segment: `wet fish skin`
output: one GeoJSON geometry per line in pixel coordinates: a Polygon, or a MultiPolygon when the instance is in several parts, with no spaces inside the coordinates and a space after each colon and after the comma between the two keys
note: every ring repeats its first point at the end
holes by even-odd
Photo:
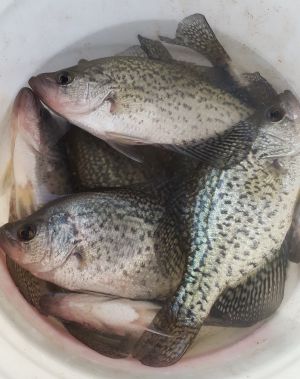
{"type": "Polygon", "coordinates": [[[135,348],[135,356],[144,364],[154,366],[167,366],[176,362],[180,359],[192,342],[206,319],[213,305],[222,292],[229,287],[234,287],[276,256],[289,228],[297,198],[300,181],[300,159],[299,148],[300,130],[299,115],[300,107],[298,102],[288,90],[279,96],[275,108],[285,112],[276,122],[268,111],[257,112],[253,119],[247,121],[260,125],[258,133],[250,153],[241,163],[229,169],[223,170],[209,167],[183,183],[172,203],[172,207],[177,217],[183,250],[188,251],[187,265],[183,279],[175,294],[164,306],[155,318],[150,327],[174,338],[169,338],[145,332],[135,348]],[[195,218],[197,222],[195,229],[195,218]]]}
{"type": "Polygon", "coordinates": [[[55,73],[47,73],[31,78],[29,82],[31,86],[41,99],[51,108],[65,117],[71,122],[104,140],[133,145],[141,144],[179,145],[199,142],[223,132],[234,124],[247,117],[253,112],[252,107],[247,106],[234,96],[201,78],[192,70],[187,70],[181,63],[156,61],[138,57],[110,57],[96,60],[55,73]],[[70,83],[63,85],[59,84],[62,78],[70,83]],[[181,128],[183,122],[186,128],[181,128]]]}
{"type": "Polygon", "coordinates": [[[185,256],[179,248],[173,220],[168,215],[164,207],[157,200],[135,193],[123,191],[119,193],[115,192],[91,193],[72,195],[53,202],[22,221],[4,225],[0,230],[0,244],[7,255],[36,276],[70,290],[79,291],[93,291],[118,295],[139,299],[157,299],[166,297],[179,283],[185,260],[185,256]],[[22,242],[23,236],[33,238],[29,241],[22,242]],[[172,251],[172,260],[170,260],[170,251],[172,251]],[[146,276],[143,268],[147,267],[146,276]]]}

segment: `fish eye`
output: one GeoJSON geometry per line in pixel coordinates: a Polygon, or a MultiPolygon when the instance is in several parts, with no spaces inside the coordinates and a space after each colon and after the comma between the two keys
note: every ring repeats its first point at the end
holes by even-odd
{"type": "Polygon", "coordinates": [[[58,84],[61,85],[67,85],[71,83],[74,79],[74,76],[68,71],[63,71],[59,72],[56,79],[58,84]]]}
{"type": "Polygon", "coordinates": [[[19,240],[23,242],[27,242],[31,240],[35,237],[37,230],[35,225],[31,224],[24,224],[18,229],[17,234],[19,240]]]}
{"type": "Polygon", "coordinates": [[[285,112],[281,107],[277,106],[271,106],[267,112],[267,118],[272,122],[277,122],[281,121],[284,117],[285,116],[285,112]]]}

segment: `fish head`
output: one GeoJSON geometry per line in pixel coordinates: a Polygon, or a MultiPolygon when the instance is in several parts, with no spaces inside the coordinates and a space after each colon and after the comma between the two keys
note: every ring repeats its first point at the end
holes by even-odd
{"type": "Polygon", "coordinates": [[[46,207],[34,213],[28,217],[22,220],[5,224],[0,229],[0,249],[18,264],[39,278],[47,280],[51,275],[51,273],[64,264],[72,254],[73,250],[76,245],[74,226],[70,221],[68,212],[63,209],[58,207],[51,208],[46,207]]]}
{"type": "Polygon", "coordinates": [[[263,111],[260,115],[258,134],[253,146],[253,150],[258,158],[261,159],[266,160],[282,168],[289,170],[289,167],[300,162],[299,158],[300,154],[300,103],[291,91],[286,90],[275,98],[273,104],[263,111]]]}
{"type": "Polygon", "coordinates": [[[112,80],[108,75],[104,73],[100,64],[95,65],[88,63],[81,63],[76,66],[55,72],[47,73],[43,73],[30,79],[29,83],[33,90],[45,104],[51,108],[52,110],[73,122],[94,112],[95,110],[110,109],[113,96],[112,80]]]}

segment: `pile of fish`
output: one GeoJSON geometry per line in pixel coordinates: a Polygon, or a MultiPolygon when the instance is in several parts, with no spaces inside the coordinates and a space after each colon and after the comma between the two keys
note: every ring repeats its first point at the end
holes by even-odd
{"type": "Polygon", "coordinates": [[[160,37],[160,41],[138,36],[140,44],[116,56],[87,61],[81,59],[77,65],[57,72],[41,74],[28,80],[31,87],[21,89],[14,103],[11,122],[12,154],[8,169],[12,184],[9,222],[0,228],[0,248],[5,253],[8,270],[23,296],[41,313],[57,318],[73,336],[101,354],[116,358],[131,355],[146,365],[167,366],[176,363],[191,345],[203,325],[246,327],[270,316],[277,310],[283,298],[288,260],[299,262],[299,208],[297,202],[300,179],[300,103],[289,90],[279,93],[258,73],[239,73],[202,14],[194,14],[179,22],[175,38],[160,37]],[[203,55],[212,63],[211,67],[175,60],[163,42],[182,45],[203,55]]]}

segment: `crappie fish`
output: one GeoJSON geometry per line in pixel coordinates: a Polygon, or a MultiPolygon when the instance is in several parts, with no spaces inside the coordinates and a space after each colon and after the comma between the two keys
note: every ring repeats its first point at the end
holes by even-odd
{"type": "MultiPolygon", "coordinates": [[[[12,157],[13,186],[10,203],[10,221],[16,221],[28,215],[42,206],[55,197],[71,192],[70,177],[69,171],[66,165],[66,158],[62,147],[58,142],[64,132],[62,128],[41,104],[38,99],[29,88],[21,88],[15,100],[12,112],[11,128],[15,138],[15,142],[12,157]]],[[[49,284],[35,277],[8,257],[6,257],[7,268],[14,282],[21,293],[30,304],[38,308],[41,296],[49,292],[49,284]]]]}
{"type": "Polygon", "coordinates": [[[171,206],[179,228],[178,232],[181,237],[181,248],[188,253],[187,264],[183,278],[176,292],[166,303],[150,325],[150,329],[157,330],[161,335],[145,332],[135,347],[135,356],[144,364],[154,366],[167,366],[179,360],[193,341],[210,312],[213,305],[219,296],[229,287],[234,287],[276,257],[291,223],[300,183],[300,104],[289,90],[279,95],[273,108],[259,111],[244,122],[248,125],[257,125],[258,132],[251,149],[246,158],[237,165],[229,169],[207,168],[191,176],[189,180],[183,180],[171,202],[171,206]]]}
{"type": "MultiPolygon", "coordinates": [[[[121,151],[123,145],[133,145],[146,144],[157,145],[201,159],[209,156],[201,150],[206,139],[218,140],[229,129],[240,121],[245,119],[255,110],[235,96],[202,78],[193,70],[187,70],[185,66],[175,61],[169,62],[148,59],[143,57],[121,57],[103,58],[87,62],[58,72],[41,74],[30,79],[29,84],[45,104],[74,124],[115,146],[117,144],[121,151]]],[[[236,148],[235,160],[239,161],[241,152],[247,151],[251,137],[246,135],[244,141],[238,141],[245,144],[243,149],[236,148]]],[[[210,164],[225,165],[224,155],[218,160],[218,149],[214,153],[217,159],[210,159],[210,164]]]]}
{"type": "Polygon", "coordinates": [[[113,192],[91,193],[72,195],[55,201],[21,221],[4,225],[1,229],[0,244],[5,253],[20,265],[38,277],[70,290],[99,292],[115,295],[139,299],[163,299],[179,284],[186,258],[179,248],[173,220],[167,214],[165,209],[155,198],[145,197],[133,192],[121,191],[123,192],[113,192]],[[172,250],[172,262],[168,257],[172,250]],[[147,268],[146,274],[142,269],[147,268]]]}

